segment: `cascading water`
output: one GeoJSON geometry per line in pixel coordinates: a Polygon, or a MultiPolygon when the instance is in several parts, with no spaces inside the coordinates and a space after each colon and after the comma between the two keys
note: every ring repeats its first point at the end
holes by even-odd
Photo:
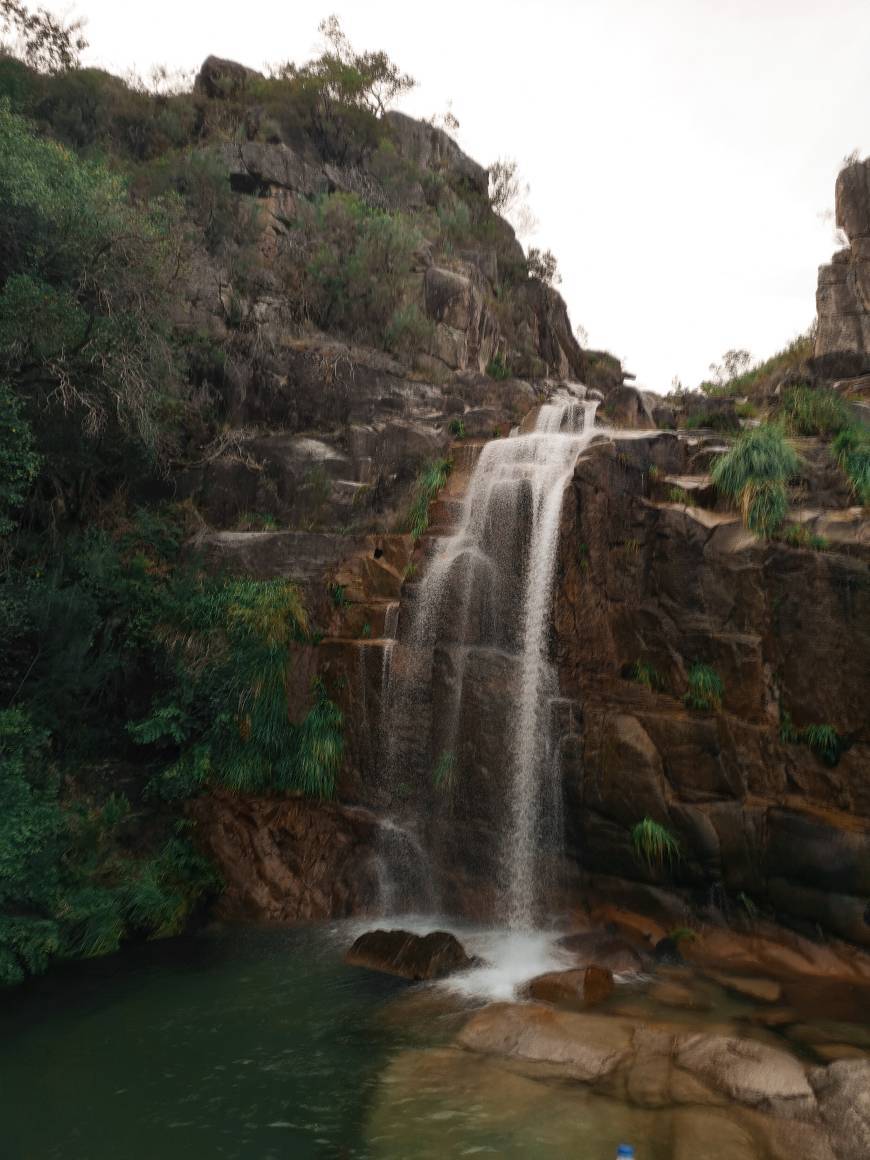
{"type": "MultiPolygon", "coordinates": [[[[445,789],[461,798],[466,813],[476,809],[495,832],[492,858],[477,876],[495,887],[497,918],[514,930],[530,930],[540,918],[548,871],[561,844],[561,797],[551,718],[559,686],[549,656],[549,624],[563,495],[579,454],[600,431],[593,426],[597,404],[563,396],[540,408],[534,430],[485,444],[470,478],[455,534],[440,538],[419,584],[409,623],[392,653],[383,724],[387,742],[385,768],[390,781],[405,780],[408,770],[416,769],[419,787],[417,806],[424,845],[436,847],[445,834],[465,825],[454,800],[445,806],[445,789]],[[474,787],[466,783],[483,741],[475,736],[472,700],[480,697],[481,675],[496,673],[502,722],[496,741],[501,753],[477,774],[474,787]]],[[[482,856],[472,836],[442,853],[432,849],[432,863],[453,868],[458,861],[482,856]]],[[[484,734],[487,723],[479,721],[476,732],[484,734]]]]}

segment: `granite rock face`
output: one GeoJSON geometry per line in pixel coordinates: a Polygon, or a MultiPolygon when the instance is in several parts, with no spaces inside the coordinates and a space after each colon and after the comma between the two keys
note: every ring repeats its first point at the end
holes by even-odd
{"type": "Polygon", "coordinates": [[[836,223],[846,236],[850,245],[834,255],[831,262],[819,269],[817,297],[818,326],[815,353],[823,369],[827,361],[834,373],[844,370],[847,376],[860,375],[870,368],[870,159],[849,164],[840,172],[836,184],[836,223]]]}

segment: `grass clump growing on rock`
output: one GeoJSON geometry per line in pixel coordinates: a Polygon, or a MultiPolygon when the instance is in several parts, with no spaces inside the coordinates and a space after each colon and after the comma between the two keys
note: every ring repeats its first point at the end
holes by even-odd
{"type": "Polygon", "coordinates": [[[783,423],[789,432],[796,435],[831,437],[849,425],[850,419],[848,408],[841,397],[833,391],[811,388],[807,386],[796,386],[785,393],[780,412],[783,423]]]}
{"type": "Polygon", "coordinates": [[[816,551],[827,551],[830,547],[829,541],[824,537],[814,533],[808,528],[802,525],[795,524],[788,528],[782,535],[782,540],[791,547],[806,548],[816,551]]]}
{"type": "Polygon", "coordinates": [[[769,536],[779,530],[787,514],[788,504],[786,485],[798,470],[798,456],[778,425],[763,424],[756,428],[743,432],[731,449],[716,461],[711,472],[713,483],[721,493],[729,497],[740,507],[746,527],[759,535],[769,536]]]}
{"type": "Polygon", "coordinates": [[[675,836],[664,826],[648,817],[644,819],[633,827],[631,833],[632,842],[636,855],[651,869],[660,868],[666,864],[671,865],[682,857],[680,845],[675,836]]]}
{"type": "Polygon", "coordinates": [[[688,675],[688,690],[684,698],[685,704],[691,708],[703,711],[717,710],[721,708],[724,687],[721,679],[713,668],[704,664],[696,663],[690,669],[688,675]]]}
{"type": "Polygon", "coordinates": [[[842,748],[842,739],[833,726],[826,724],[814,724],[806,727],[802,732],[801,737],[805,742],[827,765],[837,765],[842,748]]]}
{"type": "Polygon", "coordinates": [[[415,540],[419,539],[427,530],[429,523],[428,507],[440,490],[445,486],[452,467],[452,461],[447,458],[440,458],[427,466],[419,475],[414,486],[414,496],[408,518],[408,529],[415,540]]]}
{"type": "Polygon", "coordinates": [[[661,691],[665,685],[664,680],[655,668],[649,663],[638,660],[630,667],[630,678],[651,691],[661,691]]]}
{"type": "Polygon", "coordinates": [[[850,424],[838,433],[832,444],[832,451],[840,468],[849,479],[851,490],[861,505],[865,506],[870,505],[870,430],[857,424],[850,424]]]}

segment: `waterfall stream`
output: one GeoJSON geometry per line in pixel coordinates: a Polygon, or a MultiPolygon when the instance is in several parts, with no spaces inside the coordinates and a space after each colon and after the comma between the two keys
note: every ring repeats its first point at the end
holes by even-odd
{"type": "MultiPolygon", "coordinates": [[[[387,776],[398,784],[415,769],[419,787],[416,825],[424,847],[437,846],[441,836],[468,822],[458,814],[476,812],[493,833],[490,863],[477,867],[480,878],[493,881],[497,919],[513,930],[531,930],[541,918],[549,882],[547,870],[562,844],[561,793],[551,718],[560,691],[548,644],[562,500],[579,454],[601,430],[594,427],[596,404],[563,395],[540,408],[533,430],[485,443],[471,475],[454,533],[435,538],[410,613],[392,646],[384,710],[387,776]],[[479,671],[497,674],[495,757],[487,755],[485,774],[471,774],[480,765],[486,721],[473,722],[472,697],[481,698],[479,671]]],[[[456,862],[487,859],[470,830],[468,841],[456,843],[442,856],[430,849],[432,864],[455,868],[456,862]]]]}

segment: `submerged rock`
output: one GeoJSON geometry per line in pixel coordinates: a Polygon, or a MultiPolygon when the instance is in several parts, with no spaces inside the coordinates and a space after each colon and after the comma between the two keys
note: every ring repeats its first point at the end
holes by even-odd
{"type": "Polygon", "coordinates": [[[468,969],[476,964],[476,960],[468,956],[459,941],[449,932],[440,931],[421,936],[402,930],[376,930],[366,932],[357,939],[345,955],[345,961],[349,964],[387,973],[414,981],[439,979],[455,972],[468,969]]]}

